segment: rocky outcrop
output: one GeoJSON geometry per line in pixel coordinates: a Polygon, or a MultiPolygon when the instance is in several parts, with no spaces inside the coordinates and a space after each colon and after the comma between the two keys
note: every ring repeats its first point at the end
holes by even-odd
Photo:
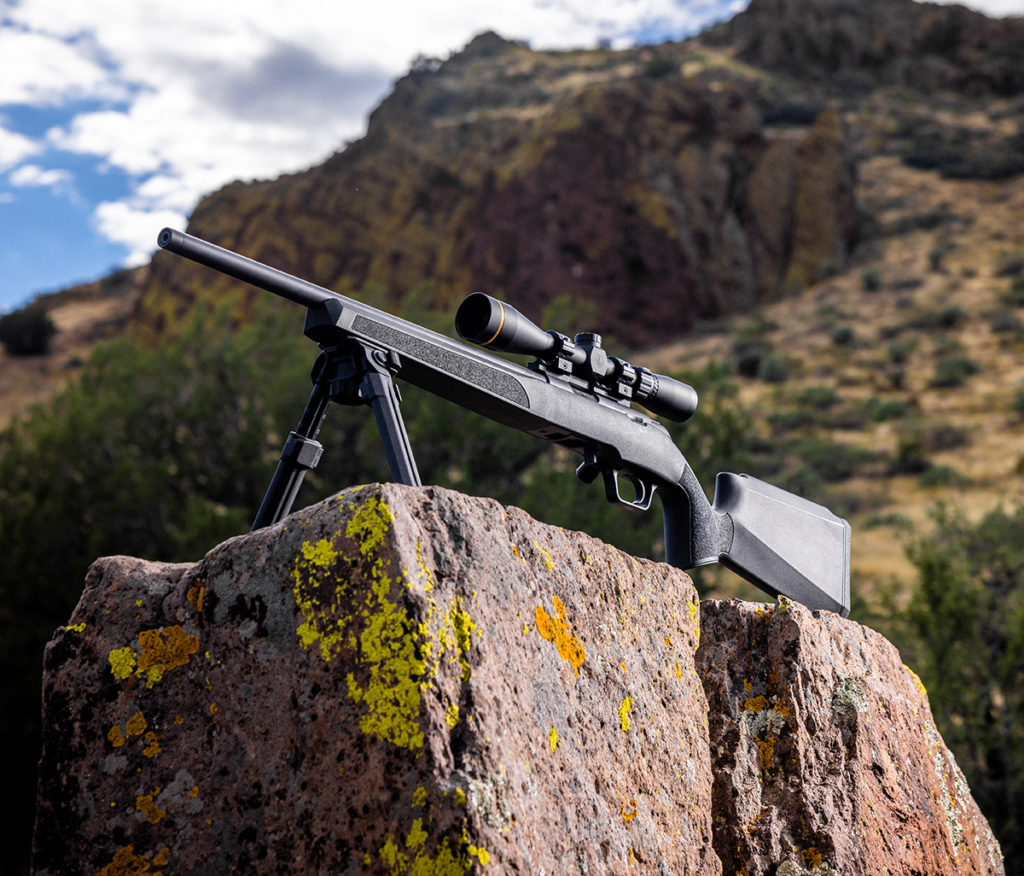
{"type": "MultiPolygon", "coordinates": [[[[345,294],[356,294],[369,282],[388,288],[395,301],[417,289],[419,305],[452,306],[474,289],[505,297],[536,320],[557,299],[580,301],[594,316],[588,325],[544,326],[571,334],[582,329],[608,332],[634,348],[674,339],[701,320],[745,311],[811,280],[822,262],[841,269],[856,242],[858,217],[853,200],[853,165],[838,124],[814,132],[788,131],[779,143],[762,121],[761,82],[705,60],[698,47],[677,44],[619,52],[540,53],[488,34],[446,62],[411,71],[373,114],[367,135],[318,167],[271,182],[231,185],[199,203],[188,231],[345,294]]],[[[179,318],[198,300],[224,302],[237,294],[230,280],[159,254],[143,298],[142,315],[156,326],[179,318]]]]}
{"type": "Polygon", "coordinates": [[[735,47],[739,58],[763,68],[782,71],[793,76],[863,90],[887,84],[906,85],[926,91],[953,89],[969,95],[1015,95],[1024,90],[1024,20],[1017,18],[992,19],[962,6],[917,2],[913,0],[752,0],[748,8],[729,22],[718,27],[710,37],[715,41],[735,47]]]}
{"type": "Polygon", "coordinates": [[[934,727],[923,690],[884,640],[854,623],[794,606],[705,601],[699,606],[688,576],[667,566],[634,559],[587,536],[539,524],[520,511],[436,488],[376,486],[348,490],[273,527],[225,542],[197,564],[169,565],[116,556],[95,563],[75,613],[46,649],[45,726],[34,856],[36,873],[303,873],[624,872],[714,874],[1003,873],[998,848],[934,727]]]}
{"type": "Polygon", "coordinates": [[[936,730],[923,683],[901,660],[896,649],[876,632],[827,612],[814,612],[784,601],[776,607],[708,600],[702,603],[702,642],[696,661],[710,705],[709,734],[714,770],[715,847],[722,859],[724,872],[792,876],[809,871],[817,876],[873,874],[949,874],[1002,873],[1000,849],[972,798],[964,776],[936,730]]]}

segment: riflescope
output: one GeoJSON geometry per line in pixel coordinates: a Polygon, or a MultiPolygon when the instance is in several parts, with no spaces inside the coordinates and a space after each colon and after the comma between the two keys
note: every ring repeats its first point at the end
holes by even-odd
{"type": "Polygon", "coordinates": [[[493,350],[535,356],[544,370],[571,374],[599,386],[612,397],[637,401],[653,413],[677,422],[685,421],[693,415],[698,403],[697,393],[690,385],[610,356],[602,349],[600,335],[580,332],[573,340],[554,331],[545,331],[510,305],[483,293],[473,293],[461,302],[455,317],[456,330],[464,340],[493,350]]]}

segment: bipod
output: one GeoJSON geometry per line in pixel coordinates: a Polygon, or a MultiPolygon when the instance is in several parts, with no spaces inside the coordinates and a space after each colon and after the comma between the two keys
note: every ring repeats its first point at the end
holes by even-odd
{"type": "Polygon", "coordinates": [[[324,447],[317,439],[330,402],[348,405],[369,404],[373,411],[385,451],[393,482],[420,487],[421,482],[400,410],[401,397],[392,377],[399,367],[395,355],[357,340],[348,339],[340,345],[322,350],[311,371],[313,389],[299,423],[286,440],[276,469],[252,526],[254,531],[277,522],[289,514],[306,473],[318,466],[324,447]]]}

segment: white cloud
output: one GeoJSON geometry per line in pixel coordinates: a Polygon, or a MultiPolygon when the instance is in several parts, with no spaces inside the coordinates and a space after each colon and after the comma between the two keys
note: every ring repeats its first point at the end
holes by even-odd
{"type": "Polygon", "coordinates": [[[45,169],[35,164],[28,164],[20,167],[10,173],[9,180],[12,185],[18,187],[48,187],[57,192],[68,191],[72,180],[72,174],[64,169],[45,169]]]}
{"type": "Polygon", "coordinates": [[[124,262],[125,266],[137,266],[146,262],[156,247],[156,238],[160,229],[167,226],[185,229],[186,218],[183,213],[167,210],[156,210],[134,206],[123,201],[99,203],[92,217],[96,229],[105,237],[126,247],[129,253],[124,262]]]}
{"type": "MultiPolygon", "coordinates": [[[[102,234],[127,246],[136,262],[152,249],[153,237],[162,224],[180,224],[201,196],[233,180],[272,177],[312,165],[363,131],[366,115],[417,54],[445,57],[487,28],[543,49],[592,45],[604,37],[620,45],[646,32],[681,37],[747,6],[747,0],[492,0],[486,4],[455,0],[377,0],[360,6],[332,0],[248,0],[176,0],[172,5],[154,0],[23,0],[5,4],[0,24],[0,105],[62,106],[85,98],[94,105],[51,129],[43,144],[0,126],[0,173],[47,149],[47,167],[60,152],[95,157],[98,164],[128,173],[133,190],[123,199],[98,205],[93,221],[102,234]]],[[[978,0],[970,5],[996,15],[1020,11],[1021,0],[978,0]]],[[[46,171],[22,169],[21,180],[46,171]]]]}
{"type": "Polygon", "coordinates": [[[0,127],[0,173],[15,166],[26,158],[38,152],[41,148],[39,144],[19,133],[0,127]]]}
{"type": "Polygon", "coordinates": [[[50,105],[58,104],[70,99],[92,97],[115,99],[124,97],[124,90],[96,60],[94,51],[85,40],[71,44],[50,33],[33,32],[12,28],[0,28],[0,55],[4,60],[3,76],[0,76],[0,104],[50,105]]]}

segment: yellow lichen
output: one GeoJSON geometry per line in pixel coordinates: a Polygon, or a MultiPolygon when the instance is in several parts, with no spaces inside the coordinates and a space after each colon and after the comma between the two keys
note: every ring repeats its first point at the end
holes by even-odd
{"type": "Polygon", "coordinates": [[[444,625],[437,635],[443,649],[451,649],[461,668],[461,679],[464,683],[469,681],[471,674],[471,669],[467,655],[472,643],[472,635],[477,629],[470,616],[463,606],[460,596],[455,595],[451,608],[444,616],[444,625]],[[448,630],[453,634],[449,637],[448,630]]]}
{"type": "Polygon", "coordinates": [[[551,752],[555,752],[557,747],[559,737],[556,728],[552,726],[549,732],[549,744],[551,752]]]}
{"type": "Polygon", "coordinates": [[[427,804],[428,798],[426,789],[422,786],[418,786],[413,795],[413,806],[419,808],[425,807],[427,804]]]}
{"type": "Polygon", "coordinates": [[[424,845],[427,838],[427,833],[423,830],[422,823],[422,818],[416,818],[413,822],[405,844],[407,848],[418,848],[424,845]]]}
{"type": "Polygon", "coordinates": [[[66,626],[66,630],[75,632],[79,633],[84,632],[87,626],[85,622],[80,623],[66,626]]]}
{"type": "Polygon", "coordinates": [[[488,865],[490,856],[489,853],[485,848],[470,845],[467,849],[468,854],[475,857],[479,860],[481,865],[488,865]]]}
{"type": "Polygon", "coordinates": [[[542,563],[549,572],[553,572],[554,570],[553,564],[550,553],[546,549],[542,548],[536,540],[532,543],[541,555],[542,563]]]}
{"type": "Polygon", "coordinates": [[[446,710],[445,719],[447,725],[452,728],[456,727],[459,721],[459,707],[455,704],[450,704],[446,710]]]}
{"type": "Polygon", "coordinates": [[[620,805],[620,813],[624,822],[628,823],[635,819],[638,813],[638,806],[635,798],[631,798],[628,805],[624,803],[620,805]]]}
{"type": "Polygon", "coordinates": [[[108,655],[108,659],[114,678],[119,681],[123,681],[129,677],[134,673],[136,666],[136,659],[134,651],[131,647],[126,646],[122,648],[112,650],[108,655]]]}
{"type": "Polygon", "coordinates": [[[375,497],[372,497],[359,506],[353,506],[354,513],[346,526],[346,536],[356,541],[362,555],[367,556],[376,551],[383,543],[389,529],[394,520],[394,516],[386,503],[375,497]]]}
{"type": "Polygon", "coordinates": [[[571,664],[575,675],[579,676],[579,668],[585,660],[585,652],[581,642],[573,633],[570,625],[567,620],[565,606],[557,596],[553,596],[553,602],[558,617],[551,617],[542,606],[537,606],[535,610],[535,625],[542,638],[555,644],[561,657],[571,664]]]}
{"type": "Polygon", "coordinates": [[[922,695],[927,696],[927,690],[919,676],[907,665],[903,663],[903,668],[909,673],[916,687],[922,695]]]}
{"type": "Polygon", "coordinates": [[[633,699],[627,696],[622,701],[618,709],[618,715],[621,730],[625,732],[630,729],[630,714],[633,703],[633,699]]]}
{"type": "MultiPolygon", "coordinates": [[[[449,839],[445,838],[436,848],[433,855],[427,854],[424,848],[427,836],[422,830],[421,820],[417,819],[405,841],[405,848],[417,851],[411,860],[394,839],[389,838],[377,853],[385,866],[384,871],[377,867],[377,872],[386,872],[394,876],[462,876],[472,868],[472,862],[466,854],[472,854],[484,865],[490,858],[485,850],[469,846],[463,839],[453,851],[449,839]],[[460,845],[464,851],[458,851],[460,845]]],[[[364,858],[364,862],[369,867],[372,862],[364,858]]]]}
{"type": "Polygon", "coordinates": [[[419,723],[421,700],[421,683],[428,672],[425,657],[428,650],[423,648],[424,628],[413,621],[406,609],[391,602],[385,595],[390,588],[390,579],[380,575],[373,585],[377,606],[368,610],[367,625],[359,638],[361,664],[370,671],[365,686],[358,684],[354,673],[348,673],[346,679],[350,698],[367,706],[367,712],[360,716],[360,727],[363,732],[405,748],[421,748],[424,743],[424,735],[419,723]]]}

